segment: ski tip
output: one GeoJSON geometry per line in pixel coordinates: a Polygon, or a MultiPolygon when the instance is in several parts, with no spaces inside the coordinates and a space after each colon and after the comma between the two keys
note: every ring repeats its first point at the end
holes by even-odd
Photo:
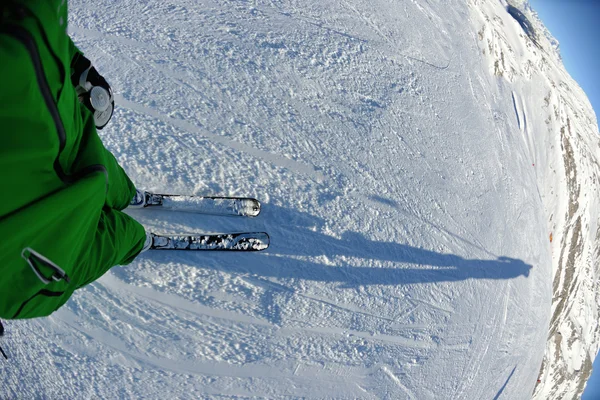
{"type": "Polygon", "coordinates": [[[255,246],[255,250],[258,251],[262,251],[267,249],[270,245],[270,236],[265,232],[260,232],[257,237],[258,241],[255,246]]]}
{"type": "Polygon", "coordinates": [[[258,200],[251,198],[240,199],[242,206],[239,211],[239,215],[243,216],[252,217],[256,217],[260,214],[261,210],[261,204],[258,200]]]}
{"type": "Polygon", "coordinates": [[[265,250],[269,247],[270,243],[270,239],[269,235],[265,232],[251,232],[249,233],[245,233],[237,234],[237,237],[235,239],[237,242],[232,250],[257,251],[261,251],[265,250]]]}

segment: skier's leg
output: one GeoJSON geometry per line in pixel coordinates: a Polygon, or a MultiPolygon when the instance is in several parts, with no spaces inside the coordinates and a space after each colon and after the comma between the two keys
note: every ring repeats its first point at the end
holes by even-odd
{"type": "Polygon", "coordinates": [[[131,181],[112,153],[106,149],[99,136],[94,124],[94,119],[90,113],[85,110],[82,113],[82,124],[85,125],[84,130],[85,134],[80,145],[77,157],[73,164],[73,170],[77,171],[85,167],[82,160],[93,159],[98,159],[99,154],[108,174],[108,189],[105,201],[105,206],[117,210],[121,210],[126,208],[136,193],[135,186],[131,181]]]}
{"type": "Polygon", "coordinates": [[[118,210],[122,210],[126,208],[136,194],[136,188],[123,169],[118,163],[113,154],[106,150],[105,151],[105,166],[107,167],[108,175],[108,192],[106,198],[106,206],[118,210]]]}
{"type": "Polygon", "coordinates": [[[91,247],[89,252],[84,270],[87,274],[86,280],[80,287],[97,279],[115,265],[122,265],[129,264],[143,249],[147,238],[145,230],[141,224],[131,217],[123,212],[105,207],[102,211],[97,230],[94,242],[91,247]]]}

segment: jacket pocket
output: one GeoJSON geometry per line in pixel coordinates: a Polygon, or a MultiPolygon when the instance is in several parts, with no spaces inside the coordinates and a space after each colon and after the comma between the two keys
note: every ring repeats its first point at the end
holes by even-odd
{"type": "Polygon", "coordinates": [[[39,308],[42,307],[45,309],[53,309],[53,311],[57,309],[66,302],[69,296],[65,296],[65,292],[59,292],[42,289],[23,302],[12,319],[22,318],[30,318],[38,316],[39,308]]]}

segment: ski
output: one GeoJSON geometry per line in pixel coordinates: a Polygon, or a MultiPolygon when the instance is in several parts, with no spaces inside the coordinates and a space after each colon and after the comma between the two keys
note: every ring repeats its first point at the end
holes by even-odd
{"type": "Polygon", "coordinates": [[[151,250],[179,250],[202,251],[261,251],[267,249],[270,243],[270,239],[268,234],[264,232],[245,232],[243,233],[206,234],[192,235],[164,236],[152,234],[152,241],[151,250]]]}
{"type": "Polygon", "coordinates": [[[158,194],[145,192],[145,199],[144,208],[152,208],[156,207],[161,209],[194,213],[227,216],[235,216],[254,217],[258,216],[261,210],[261,205],[259,201],[253,198],[243,197],[211,197],[180,195],[158,194]]]}

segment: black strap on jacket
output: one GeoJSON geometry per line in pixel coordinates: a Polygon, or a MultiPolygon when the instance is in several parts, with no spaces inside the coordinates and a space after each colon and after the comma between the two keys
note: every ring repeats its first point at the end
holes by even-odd
{"type": "MultiPolygon", "coordinates": [[[[0,322],[0,337],[3,336],[4,332],[4,328],[1,321],[0,322]]],[[[0,352],[4,357],[4,358],[8,359],[7,355],[6,354],[0,345],[0,352]]]]}

